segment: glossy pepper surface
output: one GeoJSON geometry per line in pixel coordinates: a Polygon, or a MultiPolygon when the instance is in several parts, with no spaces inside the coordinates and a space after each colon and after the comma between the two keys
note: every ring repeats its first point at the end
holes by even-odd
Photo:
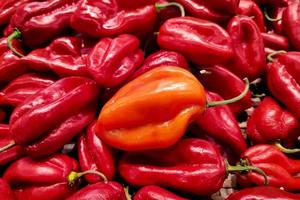
{"type": "Polygon", "coordinates": [[[138,38],[132,35],[124,34],[112,39],[110,38],[104,38],[100,40],[92,50],[88,56],[87,61],[87,68],[91,76],[101,85],[107,87],[113,87],[118,85],[125,81],[142,63],[144,59],[144,55],[142,51],[139,47],[140,43],[138,38]]]}
{"type": "Polygon", "coordinates": [[[151,200],[162,200],[160,199],[169,200],[188,200],[185,198],[180,197],[173,193],[165,189],[158,186],[152,185],[149,186],[146,186],[140,189],[134,196],[133,200],[146,200],[144,199],[151,200]]]}
{"type": "Polygon", "coordinates": [[[122,2],[123,1],[109,0],[108,1],[102,0],[81,0],[78,5],[74,13],[71,18],[71,26],[77,31],[93,37],[116,36],[120,34],[126,33],[130,33],[139,36],[143,36],[151,31],[154,27],[156,20],[157,16],[157,12],[154,4],[150,5],[151,1],[143,1],[134,3],[126,1],[122,2]]]}
{"type": "Polygon", "coordinates": [[[266,52],[267,53],[265,54],[271,53],[275,51],[282,50],[286,50],[286,52],[289,48],[289,42],[287,37],[275,33],[269,32],[267,33],[261,33],[264,43],[265,47],[265,51],[266,51],[266,48],[273,50],[270,52],[266,52]]]}
{"type": "Polygon", "coordinates": [[[5,200],[13,200],[15,199],[14,196],[13,192],[7,182],[1,178],[0,181],[0,199],[5,200]]]}
{"type": "MultiPolygon", "coordinates": [[[[116,171],[115,166],[115,161],[112,149],[104,143],[96,136],[95,129],[96,122],[94,122],[87,128],[86,132],[79,137],[77,145],[80,168],[83,171],[91,170],[95,170],[100,172],[104,174],[108,178],[106,179],[112,180],[114,176],[116,171]]],[[[94,183],[99,182],[104,180],[96,175],[86,175],[84,178],[90,183],[94,183]]]]}
{"type": "Polygon", "coordinates": [[[225,62],[233,56],[233,48],[231,39],[227,32],[223,28],[216,24],[212,22],[192,17],[177,17],[168,20],[161,26],[159,32],[157,40],[160,47],[167,50],[176,51],[182,54],[189,60],[199,65],[211,65],[225,62]]]}
{"type": "Polygon", "coordinates": [[[86,78],[80,77],[70,77],[61,79],[48,87],[42,90],[35,95],[29,98],[17,107],[12,114],[10,120],[10,131],[16,143],[26,147],[26,151],[30,156],[37,157],[48,155],[55,152],[68,142],[82,130],[86,126],[92,121],[96,111],[96,102],[99,95],[100,89],[96,82],[86,78]]]}
{"type": "Polygon", "coordinates": [[[167,147],[177,142],[183,135],[188,124],[199,114],[204,111],[206,101],[203,87],[193,75],[184,69],[177,67],[158,67],[138,77],[124,86],[104,105],[98,118],[96,131],[98,136],[106,143],[116,148],[127,150],[137,150],[162,148],[167,147]]]}
{"type": "Polygon", "coordinates": [[[299,35],[300,29],[300,4],[299,2],[295,2],[291,4],[283,11],[282,17],[282,21],[283,29],[284,32],[288,37],[290,41],[292,46],[297,50],[300,50],[300,33],[299,35]]]}

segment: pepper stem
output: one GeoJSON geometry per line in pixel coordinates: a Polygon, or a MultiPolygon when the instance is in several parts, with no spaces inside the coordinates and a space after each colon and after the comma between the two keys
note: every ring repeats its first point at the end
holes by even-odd
{"type": "Polygon", "coordinates": [[[280,51],[276,51],[272,53],[271,53],[267,56],[267,60],[270,62],[273,62],[274,61],[273,56],[280,54],[287,53],[287,52],[283,50],[278,50],[280,51]]]}
{"type": "Polygon", "coordinates": [[[181,4],[174,2],[168,2],[170,3],[159,4],[161,3],[156,3],[155,6],[158,11],[159,11],[167,7],[172,6],[176,6],[180,10],[182,18],[184,15],[185,17],[185,12],[184,8],[181,4]]]}
{"type": "Polygon", "coordinates": [[[264,185],[268,185],[269,183],[269,181],[265,172],[259,168],[255,166],[249,165],[248,164],[246,165],[247,162],[244,162],[244,160],[242,160],[243,165],[232,166],[227,162],[229,161],[225,160],[226,170],[227,173],[231,173],[240,172],[246,171],[247,172],[252,171],[256,172],[264,177],[264,185]]]}
{"type": "Polygon", "coordinates": [[[207,108],[212,107],[223,105],[224,105],[236,102],[240,100],[244,97],[245,97],[249,90],[249,80],[246,78],[242,79],[245,81],[246,85],[243,91],[237,96],[233,98],[225,100],[219,101],[215,101],[207,102],[206,106],[207,108]]]}
{"type": "Polygon", "coordinates": [[[85,175],[90,174],[94,174],[99,176],[103,179],[106,184],[108,181],[107,177],[102,173],[94,170],[88,170],[83,172],[79,172],[71,171],[71,172],[68,176],[68,178],[67,176],[69,186],[71,186],[72,187],[78,179],[85,175]]]}
{"type": "Polygon", "coordinates": [[[21,32],[17,29],[15,29],[14,32],[7,37],[7,45],[10,50],[16,55],[19,57],[23,57],[24,56],[23,54],[19,52],[13,47],[12,42],[15,39],[20,39],[21,37],[21,32]]]}
{"type": "Polygon", "coordinates": [[[264,7],[263,12],[265,17],[268,21],[275,22],[279,21],[283,18],[273,18],[268,15],[266,7],[265,9],[264,7]]]}
{"type": "Polygon", "coordinates": [[[15,141],[13,141],[11,142],[7,145],[1,148],[0,149],[0,153],[1,153],[12,147],[16,145],[15,141]]]}
{"type": "Polygon", "coordinates": [[[299,153],[300,151],[300,149],[295,148],[297,149],[290,149],[286,148],[283,146],[282,145],[280,142],[276,142],[274,143],[275,147],[276,147],[281,151],[284,153],[289,154],[295,153],[299,153]]]}
{"type": "Polygon", "coordinates": [[[129,188],[127,187],[124,188],[124,189],[126,200],[132,200],[132,198],[129,192],[129,188]]]}
{"type": "Polygon", "coordinates": [[[211,71],[203,70],[201,70],[199,71],[200,75],[210,75],[211,73],[211,71]]]}

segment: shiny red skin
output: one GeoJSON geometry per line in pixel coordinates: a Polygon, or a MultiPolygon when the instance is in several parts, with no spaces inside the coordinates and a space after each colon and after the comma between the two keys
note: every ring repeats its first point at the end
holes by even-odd
{"type": "Polygon", "coordinates": [[[271,10],[273,11],[268,11],[269,16],[275,19],[282,19],[274,22],[272,22],[272,28],[274,29],[275,33],[279,34],[283,34],[283,22],[282,18],[283,12],[286,8],[287,7],[275,7],[271,10]]]}
{"type": "MultiPolygon", "coordinates": [[[[24,156],[25,152],[23,148],[21,146],[17,145],[2,152],[0,152],[0,166],[7,164],[24,156]]],[[[5,124],[0,124],[0,148],[4,147],[13,142],[13,139],[9,131],[9,125],[5,124]]]]}
{"type": "Polygon", "coordinates": [[[7,105],[14,106],[14,107],[20,104],[25,101],[25,99],[35,94],[42,89],[46,88],[47,87],[55,82],[55,78],[51,77],[52,76],[47,76],[34,73],[29,73],[21,76],[11,81],[4,89],[0,91],[0,105],[7,105]]]}
{"type": "Polygon", "coordinates": [[[31,158],[27,157],[20,159],[9,166],[4,173],[3,179],[7,181],[14,191],[16,200],[53,200],[64,199],[74,193],[76,188],[68,186],[67,178],[71,171],[78,171],[78,166],[77,161],[67,155],[61,154],[56,154],[42,160],[32,160],[31,158]]]}
{"type": "Polygon", "coordinates": [[[96,110],[96,102],[98,98],[100,90],[99,86],[93,81],[89,79],[81,77],[68,77],[58,81],[29,98],[17,107],[12,114],[10,120],[10,131],[16,143],[25,146],[28,154],[33,157],[39,157],[49,155],[55,152],[68,142],[93,120],[96,110]]]}
{"type": "Polygon", "coordinates": [[[261,76],[265,69],[266,62],[265,55],[263,39],[261,35],[260,31],[256,24],[250,17],[244,16],[236,16],[232,18],[227,26],[227,30],[232,40],[234,52],[234,56],[229,62],[225,64],[226,68],[227,68],[238,76],[242,79],[247,77],[251,81],[261,76]]]}
{"type": "MultiPolygon", "coordinates": [[[[245,139],[244,139],[241,131],[237,121],[234,115],[230,109],[228,105],[219,106],[207,108],[203,114],[199,115],[195,122],[200,129],[199,133],[203,132],[213,137],[232,148],[235,153],[239,156],[242,153],[247,149],[247,145],[245,139]]],[[[220,101],[225,100],[221,96],[215,93],[206,90],[206,98],[208,102],[215,101],[220,101]]]]}
{"type": "MultiPolygon", "coordinates": [[[[220,95],[222,98],[227,99],[232,98],[238,95],[243,91],[245,87],[245,83],[238,77],[231,72],[220,65],[215,65],[215,66],[207,68],[203,68],[206,70],[210,72],[210,74],[203,74],[205,75],[198,74],[197,77],[207,90],[214,92],[220,95]]],[[[229,105],[230,109],[232,110],[235,115],[238,115],[246,109],[252,107],[253,103],[251,100],[251,94],[252,93],[248,92],[245,97],[241,99],[241,100],[229,105]]]]}
{"type": "Polygon", "coordinates": [[[226,198],[226,200],[274,200],[274,199],[279,200],[299,200],[300,197],[299,194],[295,194],[291,193],[285,191],[274,187],[266,186],[262,186],[260,187],[256,187],[244,189],[233,193],[226,198]]]}
{"type": "Polygon", "coordinates": [[[296,50],[300,50],[300,8],[300,4],[299,2],[295,2],[291,4],[283,11],[282,18],[283,31],[287,36],[289,39],[291,44],[296,50]]]}
{"type": "Polygon", "coordinates": [[[173,193],[163,188],[154,185],[150,185],[142,188],[134,195],[133,200],[172,200],[188,200],[185,198],[180,197],[173,193]]]}
{"type": "Polygon", "coordinates": [[[126,153],[121,159],[119,163],[119,170],[120,174],[125,181],[130,184],[136,186],[154,185],[167,187],[186,192],[193,193],[199,195],[211,195],[220,189],[226,176],[226,172],[224,162],[216,146],[204,140],[191,138],[189,139],[183,139],[173,146],[165,149],[140,152],[134,152],[126,153]]]}
{"type": "Polygon", "coordinates": [[[185,9],[190,16],[192,16],[203,19],[215,22],[224,22],[229,19],[232,15],[236,14],[237,9],[240,1],[238,0],[212,0],[208,1],[190,0],[174,0],[174,2],[180,3],[185,9]]]}
{"type": "Polygon", "coordinates": [[[254,1],[250,0],[240,0],[239,6],[237,10],[237,14],[241,15],[245,15],[249,17],[253,17],[252,19],[256,24],[261,32],[266,32],[266,29],[264,21],[264,15],[261,9],[260,8],[254,1]]]}
{"type": "Polygon", "coordinates": [[[216,24],[212,22],[192,17],[177,17],[167,20],[160,28],[159,33],[157,39],[158,44],[162,49],[179,52],[189,60],[199,65],[211,65],[216,64],[223,63],[230,59],[233,55],[233,48],[231,39],[227,32],[223,28],[216,24]]]}
{"type": "Polygon", "coordinates": [[[170,51],[160,50],[148,56],[144,61],[142,66],[137,69],[129,79],[131,80],[148,71],[150,71],[150,70],[160,66],[176,66],[181,67],[187,69],[189,69],[188,64],[185,58],[180,54],[176,52],[172,51],[170,51]]]}
{"type": "Polygon", "coordinates": [[[104,37],[115,36],[126,33],[133,34],[139,36],[143,36],[152,31],[156,22],[157,14],[156,8],[152,5],[146,5],[149,4],[144,1],[140,3],[136,3],[132,4],[132,1],[129,6],[127,1],[121,5],[116,2],[116,0],[100,0],[81,0],[77,6],[77,8],[71,18],[71,26],[77,31],[86,35],[93,37],[104,37]]]}
{"type": "Polygon", "coordinates": [[[300,126],[298,119],[294,115],[282,108],[280,106],[277,102],[270,97],[265,97],[259,105],[253,112],[247,122],[247,134],[250,139],[254,144],[261,143],[268,143],[273,142],[276,140],[280,140],[284,141],[289,140],[289,137],[292,137],[294,141],[296,141],[300,126]]]}
{"type": "MultiPolygon", "coordinates": [[[[104,174],[108,178],[106,179],[112,180],[116,172],[115,161],[114,155],[111,147],[107,145],[96,136],[95,129],[96,121],[94,121],[87,129],[85,133],[80,136],[77,142],[78,154],[79,162],[81,171],[93,170],[98,171],[104,174]]],[[[96,175],[86,175],[84,178],[90,183],[94,183],[103,181],[103,179],[96,175]]]]}
{"type": "Polygon", "coordinates": [[[279,50],[286,50],[286,52],[289,48],[289,42],[287,37],[274,33],[270,32],[266,33],[261,33],[265,47],[267,47],[278,51],[279,50]]]}
{"type": "Polygon", "coordinates": [[[61,77],[74,76],[84,76],[88,78],[89,74],[87,70],[86,63],[87,52],[81,52],[84,48],[85,42],[83,39],[76,37],[62,37],[56,39],[52,41],[50,45],[44,48],[36,49],[32,51],[26,56],[21,58],[24,63],[30,68],[36,71],[40,71],[45,72],[53,71],[61,77]]]}
{"type": "Polygon", "coordinates": [[[126,200],[124,189],[120,183],[116,182],[110,182],[106,183],[100,182],[101,183],[97,183],[89,185],[83,188],[71,196],[66,199],[67,200],[126,200]]]}
{"type": "Polygon", "coordinates": [[[50,0],[42,2],[33,2],[25,4],[21,6],[17,9],[10,22],[14,28],[16,28],[20,30],[22,34],[22,40],[25,45],[29,47],[33,47],[40,46],[46,43],[59,35],[64,31],[69,28],[70,24],[70,18],[76,9],[76,4],[79,0],[50,0]]]}
{"type": "Polygon", "coordinates": [[[13,200],[15,199],[14,196],[13,192],[7,182],[1,178],[0,179],[0,199],[5,200],[13,200]]]}
{"type": "Polygon", "coordinates": [[[126,34],[122,34],[115,38],[104,38],[100,40],[90,52],[87,58],[87,67],[88,71],[93,78],[102,86],[107,87],[113,87],[117,86],[121,84],[142,64],[144,59],[144,55],[143,51],[139,47],[140,43],[138,38],[133,35],[126,34]]]}

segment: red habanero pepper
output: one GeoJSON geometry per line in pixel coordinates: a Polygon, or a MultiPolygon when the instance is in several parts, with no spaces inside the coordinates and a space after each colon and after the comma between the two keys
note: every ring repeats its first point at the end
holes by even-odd
{"type": "Polygon", "coordinates": [[[23,102],[29,97],[35,94],[42,89],[46,88],[47,87],[55,82],[55,78],[48,76],[38,74],[34,73],[29,73],[21,76],[15,79],[8,84],[4,89],[0,91],[0,105],[5,105],[16,106],[23,102]]]}
{"type": "Polygon", "coordinates": [[[223,63],[230,59],[233,55],[233,48],[231,39],[227,32],[220,26],[212,22],[192,17],[178,17],[167,20],[160,28],[159,33],[157,39],[159,46],[163,49],[179,52],[189,60],[199,65],[211,65],[216,64],[223,63]]]}
{"type": "Polygon", "coordinates": [[[227,68],[241,78],[247,77],[250,81],[254,80],[260,76],[264,71],[266,63],[264,47],[263,39],[261,35],[260,31],[254,21],[250,18],[246,16],[236,16],[232,18],[227,26],[227,30],[232,40],[234,52],[234,56],[229,62],[225,64],[226,68],[227,68]]]}
{"type": "Polygon", "coordinates": [[[107,87],[114,87],[119,85],[125,81],[139,66],[143,63],[144,57],[143,51],[139,47],[140,43],[138,38],[132,35],[126,34],[122,34],[115,38],[104,38],[100,40],[90,52],[87,58],[87,67],[88,71],[93,78],[101,85],[107,87]]]}
{"type": "Polygon", "coordinates": [[[98,118],[96,130],[98,136],[106,143],[116,148],[129,151],[164,148],[175,144],[183,135],[188,125],[197,118],[197,116],[203,112],[205,108],[234,102],[242,98],[248,91],[248,83],[240,95],[228,100],[215,102],[207,102],[206,99],[204,89],[200,82],[188,71],[180,67],[162,66],[151,70],[131,81],[121,88],[103,107],[98,118]]]}
{"type": "Polygon", "coordinates": [[[220,153],[214,145],[207,141],[199,139],[194,139],[190,138],[181,140],[173,146],[166,149],[146,151],[144,152],[129,152],[124,154],[119,163],[119,172],[126,182],[132,185],[137,186],[153,185],[162,186],[194,194],[206,196],[213,194],[221,188],[228,173],[233,172],[249,170],[251,167],[262,174],[264,173],[253,166],[231,166],[221,157],[220,153]]]}
{"type": "Polygon", "coordinates": [[[4,124],[0,124],[0,166],[7,164],[22,157],[23,156],[25,152],[23,148],[22,147],[18,145],[14,146],[13,147],[3,151],[2,149],[4,146],[4,149],[7,145],[12,143],[13,141],[13,139],[9,131],[9,125],[4,124]]]}
{"type": "Polygon", "coordinates": [[[85,46],[85,42],[83,39],[76,37],[63,37],[53,40],[48,47],[34,50],[27,55],[20,59],[30,68],[37,71],[44,71],[42,72],[53,71],[61,77],[72,76],[89,76],[86,66],[86,62],[87,52],[82,52],[85,46]]]}
{"type": "MultiPolygon", "coordinates": [[[[116,169],[115,168],[115,162],[113,152],[111,148],[100,140],[96,135],[95,130],[96,121],[94,121],[87,129],[85,134],[82,134],[79,138],[77,143],[79,163],[81,171],[93,170],[100,171],[106,176],[108,180],[112,180],[115,174],[116,169]]],[[[86,175],[84,178],[90,183],[94,183],[104,180],[96,175],[86,175]]]]}
{"type": "Polygon", "coordinates": [[[261,187],[256,187],[244,189],[233,193],[229,195],[226,199],[227,200],[275,200],[273,199],[280,200],[298,200],[300,199],[300,195],[291,193],[285,191],[274,187],[266,186],[259,186],[261,187]]]}
{"type": "Polygon", "coordinates": [[[261,33],[264,43],[265,47],[272,49],[275,51],[282,50],[288,50],[289,48],[289,42],[287,37],[274,33],[270,32],[267,33],[261,33]]]}
{"type": "Polygon", "coordinates": [[[282,17],[282,21],[283,31],[290,41],[292,46],[297,50],[300,50],[300,33],[299,35],[300,29],[300,4],[299,2],[295,2],[291,4],[283,11],[282,17]]]}
{"type": "Polygon", "coordinates": [[[282,19],[283,11],[287,8],[285,7],[274,7],[270,10],[265,10],[264,13],[266,20],[270,21],[271,29],[274,30],[275,33],[279,34],[283,34],[283,24],[282,19]]]}
{"type": "Polygon", "coordinates": [[[149,185],[142,188],[135,194],[133,200],[146,200],[144,199],[151,200],[188,200],[185,198],[180,197],[173,193],[167,190],[157,186],[153,185],[149,185]]]}
{"type": "MultiPolygon", "coordinates": [[[[202,68],[210,73],[206,74],[198,74],[197,77],[207,90],[214,92],[218,94],[223,98],[226,99],[231,98],[241,93],[245,87],[245,83],[238,77],[237,76],[220,65],[214,65],[216,66],[206,68],[202,68]]],[[[246,109],[252,107],[253,103],[251,99],[251,94],[249,91],[244,98],[232,104],[229,104],[229,106],[235,115],[238,115],[246,109]]]]}
{"type": "Polygon", "coordinates": [[[13,192],[8,184],[4,179],[0,178],[0,199],[5,200],[15,200],[13,192]]]}

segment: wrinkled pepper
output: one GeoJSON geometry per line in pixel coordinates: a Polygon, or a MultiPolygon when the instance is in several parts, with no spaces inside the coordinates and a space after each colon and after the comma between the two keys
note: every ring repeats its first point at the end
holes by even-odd
{"type": "Polygon", "coordinates": [[[207,102],[204,89],[200,82],[188,71],[179,67],[162,66],[149,71],[123,86],[103,107],[98,118],[96,130],[98,136],[106,143],[116,148],[130,151],[163,148],[173,145],[182,137],[189,123],[195,120],[195,118],[203,112],[206,107],[215,106],[233,102],[243,97],[248,91],[247,85],[243,91],[238,97],[222,102],[207,102]]]}
{"type": "MultiPolygon", "coordinates": [[[[115,166],[115,161],[112,149],[107,145],[100,140],[96,135],[95,130],[96,121],[94,121],[87,129],[85,133],[80,136],[77,143],[79,163],[80,165],[80,169],[83,171],[91,170],[95,170],[100,172],[104,174],[108,178],[106,179],[112,180],[114,176],[116,171],[115,166]]],[[[98,176],[94,175],[86,175],[84,178],[90,183],[94,183],[104,180],[98,176]]]]}
{"type": "Polygon", "coordinates": [[[124,34],[112,39],[110,38],[104,38],[99,41],[91,51],[87,58],[87,67],[88,71],[93,78],[101,85],[107,87],[112,87],[120,85],[122,83],[143,63],[144,57],[143,51],[139,47],[140,43],[138,38],[132,35],[124,34]]]}
{"type": "Polygon", "coordinates": [[[144,199],[151,200],[188,200],[185,198],[180,197],[173,193],[163,188],[154,185],[150,185],[142,188],[135,194],[133,200],[146,200],[144,199]]]}
{"type": "Polygon", "coordinates": [[[220,26],[212,22],[192,17],[178,17],[167,20],[161,27],[158,34],[157,41],[160,47],[167,50],[179,52],[189,60],[199,65],[211,65],[216,64],[223,63],[230,59],[233,55],[233,48],[231,39],[227,32],[220,26]]]}
{"type": "Polygon", "coordinates": [[[291,44],[296,50],[300,50],[300,33],[299,35],[300,29],[300,4],[299,2],[295,2],[291,4],[283,11],[282,17],[282,21],[283,31],[287,36],[289,39],[291,44]]]}
{"type": "Polygon", "coordinates": [[[10,131],[16,144],[24,146],[28,155],[34,157],[40,157],[49,155],[57,151],[61,148],[82,130],[86,126],[93,121],[96,110],[96,102],[98,98],[100,89],[96,82],[86,78],[80,77],[69,77],[60,80],[27,99],[15,109],[10,118],[10,131]]]}
{"type": "Polygon", "coordinates": [[[288,50],[289,48],[289,42],[287,37],[271,32],[267,32],[269,33],[261,33],[264,42],[266,54],[269,54],[279,50],[288,50]],[[270,49],[268,53],[266,50],[266,49],[270,49]]]}
{"type": "Polygon", "coordinates": [[[15,199],[14,196],[13,192],[8,184],[4,179],[0,178],[0,199],[5,200],[13,200],[15,199]]]}
{"type": "Polygon", "coordinates": [[[52,76],[47,76],[34,73],[27,73],[15,79],[8,84],[4,89],[0,91],[0,105],[5,105],[16,106],[20,104],[26,100],[29,97],[35,94],[39,91],[47,87],[55,82],[55,78],[51,77],[52,76]]]}
{"type": "Polygon", "coordinates": [[[119,163],[119,170],[120,174],[125,181],[130,184],[136,186],[154,185],[167,187],[186,192],[204,196],[210,195],[216,192],[221,188],[228,173],[253,169],[262,174],[264,173],[253,166],[230,166],[221,156],[216,146],[204,140],[190,138],[181,140],[173,146],[162,150],[154,150],[142,152],[129,152],[124,154],[119,163]]]}

